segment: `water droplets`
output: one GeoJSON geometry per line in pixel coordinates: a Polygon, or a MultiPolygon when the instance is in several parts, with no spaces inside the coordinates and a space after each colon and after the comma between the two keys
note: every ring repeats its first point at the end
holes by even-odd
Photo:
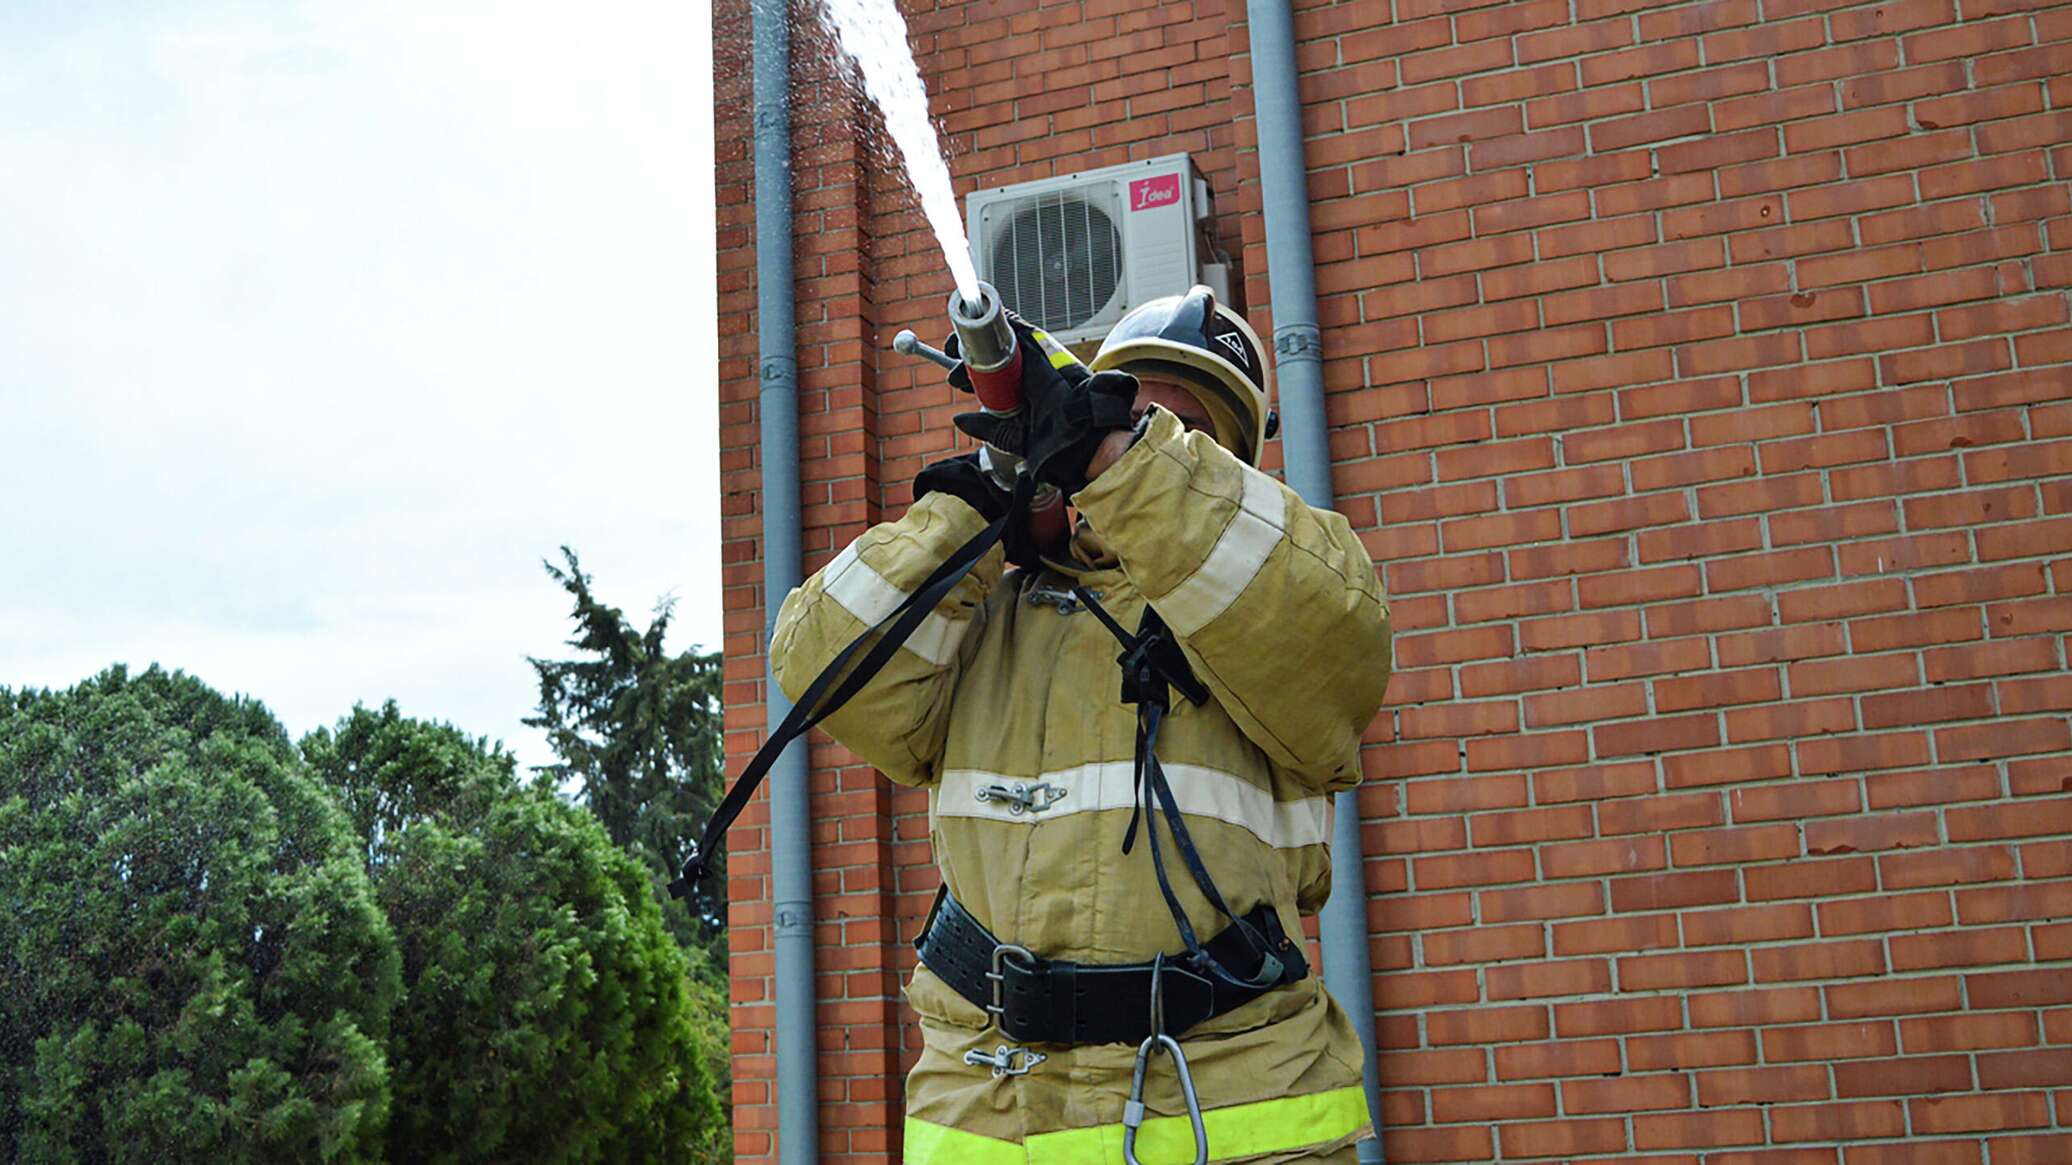
{"type": "Polygon", "coordinates": [[[927,95],[908,41],[905,21],[892,0],[822,0],[823,20],[833,29],[840,49],[855,62],[867,93],[881,111],[928,222],[943,251],[960,294],[968,302],[978,302],[977,278],[946,162],[928,112],[927,95]]]}

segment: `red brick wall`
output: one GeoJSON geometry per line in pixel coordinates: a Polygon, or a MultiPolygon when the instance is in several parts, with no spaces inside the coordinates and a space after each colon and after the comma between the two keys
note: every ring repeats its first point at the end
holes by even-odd
{"type": "MultiPolygon", "coordinates": [[[[1636,1159],[1697,1165],[2072,1162],[2072,1062],[2072,325],[2072,6],[1996,0],[1397,3],[1302,4],[1298,17],[1336,490],[1395,595],[1400,674],[1370,735],[1363,800],[1390,1161],[1636,1159]]],[[[1242,3],[998,2],[906,7],[962,192],[1174,151],[1191,152],[1212,184],[1255,322],[1270,324],[1242,3]]],[[[808,567],[907,501],[912,472],[954,446],[951,396],[932,371],[883,351],[900,326],[934,336],[949,282],[868,116],[831,84],[824,35],[809,19],[797,30],[800,352],[808,567]]],[[[814,745],[824,1160],[895,1161],[900,1073],[914,1043],[896,996],[932,886],[921,796],[894,791],[824,738],[814,745]]],[[[716,13],[730,757],[738,770],[762,729],[752,226],[745,3],[723,0],[716,13]]],[[[758,804],[732,836],[737,1145],[744,1160],[773,1157],[765,816],[758,804]]]]}

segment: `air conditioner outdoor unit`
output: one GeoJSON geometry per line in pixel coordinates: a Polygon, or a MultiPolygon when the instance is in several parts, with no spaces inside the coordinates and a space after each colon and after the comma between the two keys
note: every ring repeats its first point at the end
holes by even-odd
{"type": "Polygon", "coordinates": [[[968,223],[978,275],[998,289],[1007,306],[1068,344],[1099,338],[1132,307],[1160,296],[1181,293],[1197,282],[1210,284],[1221,300],[1228,301],[1228,269],[1210,245],[1207,224],[1211,209],[1208,187],[1185,153],[971,193],[967,198],[968,223]]]}

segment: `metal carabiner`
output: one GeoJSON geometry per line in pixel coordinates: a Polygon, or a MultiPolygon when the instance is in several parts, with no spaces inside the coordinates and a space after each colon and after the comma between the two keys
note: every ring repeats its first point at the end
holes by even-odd
{"type": "Polygon", "coordinates": [[[1153,1050],[1162,1050],[1173,1057],[1191,1126],[1195,1149],[1194,1165],[1208,1165],[1209,1146],[1198,1098],[1184,1054],[1179,1043],[1171,1036],[1160,1033],[1148,1037],[1139,1047],[1136,1057],[1131,1087],[1122,1122],[1124,1126],[1123,1142],[1124,1158],[1127,1165],[1144,1165],[1135,1154],[1135,1143],[1138,1130],[1146,1118],[1146,1110],[1142,1099],[1148,1063],[1153,1050]]]}
{"type": "Polygon", "coordinates": [[[1124,1127],[1123,1146],[1126,1165],[1143,1165],[1134,1151],[1137,1132],[1146,1118],[1143,1094],[1149,1059],[1154,1050],[1166,1051],[1173,1058],[1191,1127],[1195,1150],[1195,1165],[1208,1165],[1209,1147],[1198,1097],[1185,1056],[1178,1041],[1166,1033],[1162,986],[1163,953],[1154,957],[1149,1006],[1152,1032],[1139,1047],[1135,1059],[1131,1086],[1122,1121],[1124,1127]]]}

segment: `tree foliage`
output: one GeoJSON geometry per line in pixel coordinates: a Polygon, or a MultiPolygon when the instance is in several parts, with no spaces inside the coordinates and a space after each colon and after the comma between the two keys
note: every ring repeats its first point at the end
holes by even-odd
{"type": "Polygon", "coordinates": [[[451,728],[403,718],[392,703],[377,712],[358,708],[332,732],[315,732],[302,743],[311,766],[339,793],[366,837],[368,870],[401,949],[404,992],[391,1042],[394,1102],[388,1140],[393,1161],[680,1162],[720,1159],[726,1132],[713,1075],[710,1041],[724,1038],[724,1014],[691,993],[684,958],[664,929],[645,869],[613,844],[590,814],[515,779],[512,760],[451,728]]]}
{"type": "Polygon", "coordinates": [[[597,817],[613,840],[636,856],[647,868],[671,931],[694,954],[695,970],[723,986],[726,953],[724,929],[724,854],[715,855],[712,875],[685,901],[671,900],[663,890],[690,854],[690,846],[724,792],[720,655],[692,650],[670,655],[663,644],[673,613],[673,601],[660,601],[645,631],[639,630],[617,609],[598,600],[575,552],[563,546],[565,570],[547,562],[544,569],[572,597],[575,633],[566,643],[584,654],[572,660],[531,660],[540,684],[539,712],[524,723],[544,730],[561,763],[545,771],[597,817]]]}
{"type": "Polygon", "coordinates": [[[383,1048],[399,989],[397,952],[342,813],[301,764],[278,722],[257,702],[223,697],[189,676],[153,669],[133,678],[119,666],[65,693],[0,691],[0,1127],[0,1159],[24,1162],[379,1161],[389,1102],[389,1067],[383,1048]]]}
{"type": "Polygon", "coordinates": [[[517,778],[511,758],[451,728],[365,708],[295,746],[264,707],[157,668],[133,678],[120,667],[64,693],[0,691],[0,1160],[42,1163],[219,1162],[718,1162],[729,1147],[720,1091],[725,1054],[724,998],[687,975],[685,958],[664,929],[647,870],[618,847],[589,813],[517,778]]]}

